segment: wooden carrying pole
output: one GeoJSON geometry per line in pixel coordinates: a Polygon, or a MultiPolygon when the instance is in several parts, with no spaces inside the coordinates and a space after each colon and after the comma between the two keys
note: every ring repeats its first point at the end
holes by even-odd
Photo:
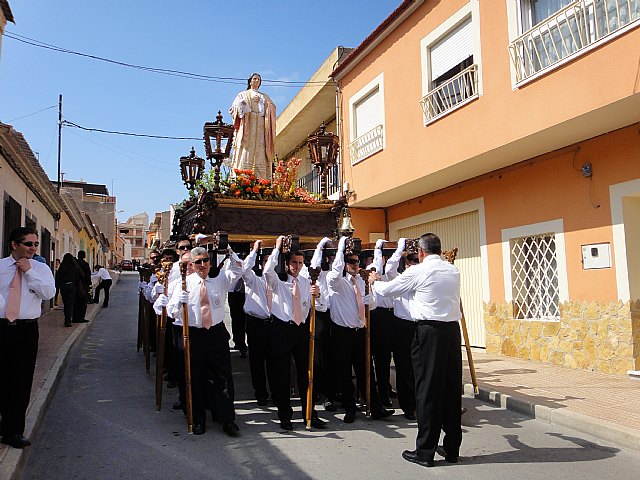
{"type": "MultiPolygon", "coordinates": [[[[167,308],[163,306],[161,315],[159,316],[158,331],[158,336],[156,364],[156,410],[160,412],[162,403],[163,375],[164,366],[165,344],[166,333],[167,313],[167,308]]],[[[164,287],[164,295],[168,295],[168,281],[169,273],[173,265],[172,261],[162,261],[162,272],[157,274],[159,278],[158,281],[162,283],[164,287]]]]}
{"type": "MultiPolygon", "coordinates": [[[[315,298],[312,294],[311,299],[311,309],[309,329],[309,352],[308,375],[308,382],[306,402],[306,414],[307,430],[311,430],[311,426],[313,407],[313,395],[314,373],[315,343],[315,323],[316,319],[315,302],[315,298]]],[[[311,285],[315,285],[320,273],[320,268],[310,268],[308,270],[310,275],[311,285]]]]}
{"type": "MultiPolygon", "coordinates": [[[[370,309],[368,304],[364,304],[365,312],[365,370],[366,380],[365,384],[366,392],[366,415],[371,416],[371,328],[370,309]]],[[[369,278],[370,273],[376,269],[368,270],[360,268],[359,273],[365,283],[365,295],[368,295],[370,291],[369,278]]]]}
{"type": "MultiPolygon", "coordinates": [[[[189,331],[189,323],[188,308],[187,304],[182,304],[183,341],[184,345],[185,382],[185,392],[186,408],[188,432],[189,434],[193,433],[193,408],[191,384],[190,348],[189,331]]],[[[180,266],[182,281],[182,290],[186,292],[186,279],[187,263],[183,261],[180,266]]]]}
{"type": "MultiPolygon", "coordinates": [[[[471,350],[464,312],[462,304],[462,300],[460,300],[461,321],[461,325],[465,346],[470,373],[475,396],[479,394],[479,389],[471,350]]],[[[453,265],[459,249],[455,248],[450,251],[443,251],[442,254],[449,263],[453,265]]]]}

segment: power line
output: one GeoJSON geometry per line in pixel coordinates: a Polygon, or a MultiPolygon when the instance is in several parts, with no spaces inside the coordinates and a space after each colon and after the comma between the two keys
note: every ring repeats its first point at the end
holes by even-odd
{"type": "Polygon", "coordinates": [[[8,120],[7,123],[9,123],[26,118],[32,116],[50,109],[56,108],[57,106],[58,105],[54,105],[42,109],[32,113],[22,116],[12,119],[8,120]]]}
{"type": "MultiPolygon", "coordinates": [[[[171,69],[151,67],[124,62],[68,49],[44,42],[28,37],[10,32],[5,31],[3,35],[14,40],[33,46],[67,54],[79,56],[109,63],[129,68],[137,69],[154,73],[210,82],[236,84],[246,84],[246,78],[216,76],[206,75],[171,69]]],[[[317,81],[311,81],[307,82],[278,80],[262,79],[262,83],[272,86],[285,87],[303,87],[317,85],[323,85],[327,82],[317,81]]]]}
{"type": "Polygon", "coordinates": [[[150,138],[160,139],[175,140],[194,140],[201,141],[203,138],[191,137],[182,137],[170,136],[147,134],[136,133],[128,132],[116,131],[94,128],[85,127],[77,124],[68,120],[63,120],[63,126],[67,126],[91,132],[96,132],[119,135],[128,136],[150,138]]]}

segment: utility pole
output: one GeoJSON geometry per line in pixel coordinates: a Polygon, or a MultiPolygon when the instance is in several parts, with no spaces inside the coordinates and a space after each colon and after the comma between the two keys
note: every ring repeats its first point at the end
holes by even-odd
{"type": "Polygon", "coordinates": [[[57,190],[59,194],[60,192],[62,183],[61,176],[61,143],[62,121],[62,93],[59,96],[59,117],[58,134],[59,132],[58,139],[58,165],[57,190]]]}

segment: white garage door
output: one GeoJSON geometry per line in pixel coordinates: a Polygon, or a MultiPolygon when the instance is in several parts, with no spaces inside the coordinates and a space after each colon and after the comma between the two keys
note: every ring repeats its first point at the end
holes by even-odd
{"type": "Polygon", "coordinates": [[[471,346],[486,348],[483,314],[481,258],[478,210],[470,212],[404,228],[398,229],[398,237],[415,238],[429,232],[437,234],[441,240],[443,250],[450,250],[457,247],[458,251],[455,263],[461,274],[461,297],[471,346]]]}

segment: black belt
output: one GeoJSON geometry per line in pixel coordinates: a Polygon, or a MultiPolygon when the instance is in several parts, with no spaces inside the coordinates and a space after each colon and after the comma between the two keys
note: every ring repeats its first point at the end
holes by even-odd
{"type": "Polygon", "coordinates": [[[455,324],[458,322],[452,321],[448,321],[428,320],[419,320],[415,322],[415,323],[420,326],[429,325],[434,325],[451,324],[455,324]]]}
{"type": "MultiPolygon", "coordinates": [[[[285,321],[281,319],[274,315],[271,315],[271,322],[267,322],[267,320],[265,320],[265,323],[273,323],[276,321],[281,322],[281,323],[286,325],[287,324],[289,325],[300,326],[291,320],[289,321],[285,321]]],[[[304,325],[305,323],[306,322],[301,322],[300,325],[304,325]]]]}
{"type": "Polygon", "coordinates": [[[383,307],[377,306],[376,309],[386,311],[393,312],[394,310],[394,308],[392,307],[383,307]]]}
{"type": "Polygon", "coordinates": [[[38,318],[28,319],[17,319],[12,322],[5,318],[1,318],[3,319],[0,319],[0,325],[7,326],[12,326],[30,324],[38,322],[38,318]]]}

